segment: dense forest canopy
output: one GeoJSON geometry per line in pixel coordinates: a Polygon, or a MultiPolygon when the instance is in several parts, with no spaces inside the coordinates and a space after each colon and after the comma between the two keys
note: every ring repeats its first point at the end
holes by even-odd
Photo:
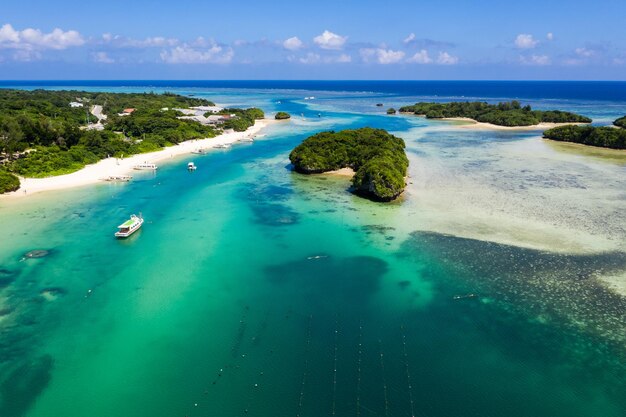
{"type": "MultiPolygon", "coordinates": [[[[0,170],[5,173],[10,172],[29,177],[42,177],[70,173],[108,156],[118,157],[153,151],[191,139],[215,137],[220,131],[217,127],[202,124],[195,120],[181,119],[182,113],[176,110],[199,106],[214,106],[212,102],[206,99],[187,97],[169,93],[117,93],[101,92],[0,89],[0,170]],[[100,120],[91,112],[96,105],[102,107],[101,114],[107,117],[100,120]],[[130,109],[126,115],[118,115],[126,109],[130,109]]],[[[222,127],[242,131],[253,125],[256,119],[265,117],[261,109],[227,109],[228,113],[237,115],[225,123],[222,127]]],[[[7,182],[8,175],[3,175],[2,180],[7,182]]]]}
{"type": "Polygon", "coordinates": [[[530,126],[542,123],[590,123],[591,119],[577,114],[555,110],[547,111],[534,110],[528,105],[522,107],[518,101],[512,101],[492,105],[485,102],[457,102],[443,103],[421,102],[414,105],[401,107],[399,111],[403,113],[412,113],[418,115],[423,115],[428,118],[455,118],[459,117],[468,118],[480,122],[503,126],[530,126]]]}
{"type": "Polygon", "coordinates": [[[618,149],[626,149],[626,129],[616,128],[608,126],[599,127],[589,126],[582,126],[571,125],[567,126],[562,126],[547,130],[543,134],[544,138],[560,141],[572,142],[586,145],[618,149]]]}
{"type": "Polygon", "coordinates": [[[400,138],[396,137],[381,129],[362,128],[354,130],[333,131],[321,132],[306,139],[291,152],[289,157],[297,172],[308,174],[325,172],[347,167],[352,168],[355,172],[352,182],[355,193],[377,201],[391,201],[401,194],[405,186],[405,178],[409,162],[405,153],[405,142],[400,138]]]}

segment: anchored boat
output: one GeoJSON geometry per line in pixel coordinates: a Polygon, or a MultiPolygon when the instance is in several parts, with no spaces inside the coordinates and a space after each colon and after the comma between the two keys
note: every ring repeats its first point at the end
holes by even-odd
{"type": "Polygon", "coordinates": [[[157,168],[156,164],[144,162],[135,166],[134,167],[135,170],[156,170],[158,167],[157,168]]]}
{"type": "Polygon", "coordinates": [[[132,214],[129,220],[118,226],[118,230],[114,235],[119,238],[124,238],[128,237],[138,230],[142,225],[144,221],[141,215],[139,216],[132,214]]]}
{"type": "Polygon", "coordinates": [[[195,171],[197,168],[197,166],[195,166],[194,162],[189,162],[187,165],[187,169],[190,171],[195,171]]]}

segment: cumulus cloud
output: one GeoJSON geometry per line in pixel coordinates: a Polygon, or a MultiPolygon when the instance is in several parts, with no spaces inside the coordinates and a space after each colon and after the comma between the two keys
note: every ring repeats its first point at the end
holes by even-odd
{"type": "MultiPolygon", "coordinates": [[[[319,54],[310,52],[305,56],[298,59],[297,58],[297,62],[304,64],[321,64],[344,63],[350,63],[352,60],[352,56],[346,54],[323,56],[319,54]]],[[[296,57],[292,56],[287,59],[292,62],[296,61],[296,57]]]]}
{"type": "Polygon", "coordinates": [[[45,50],[47,49],[60,50],[83,45],[85,42],[84,38],[76,31],[72,30],[66,31],[56,28],[49,33],[43,33],[38,29],[28,28],[21,31],[15,29],[9,24],[4,24],[0,29],[0,48],[7,48],[29,50],[45,50]]]}
{"type": "Polygon", "coordinates": [[[365,62],[376,62],[384,65],[397,63],[403,60],[405,56],[405,52],[401,51],[395,51],[390,49],[378,48],[364,48],[359,51],[362,59],[365,62]]]}
{"type": "Polygon", "coordinates": [[[532,35],[528,34],[519,34],[516,38],[514,43],[517,48],[522,49],[531,49],[537,46],[538,42],[538,41],[534,39],[532,35]]]}
{"type": "Polygon", "coordinates": [[[445,52],[439,52],[437,60],[437,63],[441,65],[453,65],[457,64],[459,60],[458,57],[450,55],[449,53],[445,52]]]}
{"type": "Polygon", "coordinates": [[[545,55],[532,55],[530,56],[520,56],[520,62],[525,65],[545,66],[551,64],[551,60],[549,56],[545,55]]]}
{"type": "Polygon", "coordinates": [[[320,35],[316,36],[313,40],[316,45],[323,49],[334,50],[338,50],[342,49],[344,45],[348,38],[331,32],[326,30],[320,35]]]}
{"type": "Polygon", "coordinates": [[[107,64],[111,64],[115,62],[111,57],[109,57],[107,53],[102,51],[100,52],[96,52],[92,54],[92,58],[94,62],[107,64]]]}
{"type": "Polygon", "coordinates": [[[210,47],[202,48],[193,47],[187,44],[182,44],[184,45],[177,46],[168,50],[164,50],[160,53],[160,57],[164,62],[172,64],[204,64],[209,63],[222,64],[226,64],[231,62],[234,55],[232,48],[224,48],[216,44],[212,44],[210,47]]]}
{"type": "Polygon", "coordinates": [[[285,40],[283,43],[283,47],[288,50],[293,51],[300,49],[304,46],[303,42],[297,37],[294,36],[285,40]]]}
{"type": "Polygon", "coordinates": [[[430,58],[430,57],[427,50],[423,49],[422,49],[407,60],[408,62],[420,64],[429,64],[433,62],[432,58],[430,58]]]}
{"type": "Polygon", "coordinates": [[[575,51],[576,55],[580,56],[581,57],[587,58],[591,57],[595,55],[595,51],[594,50],[582,47],[580,48],[576,48],[575,51]]]}

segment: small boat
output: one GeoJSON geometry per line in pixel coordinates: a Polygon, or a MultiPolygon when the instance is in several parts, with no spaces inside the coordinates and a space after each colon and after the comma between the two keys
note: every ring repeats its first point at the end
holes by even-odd
{"type": "Polygon", "coordinates": [[[156,166],[156,164],[144,162],[133,167],[136,170],[155,170],[159,167],[156,166]]]}
{"type": "Polygon", "coordinates": [[[191,153],[196,154],[198,154],[203,155],[207,153],[207,151],[206,150],[202,148],[198,148],[198,149],[191,152],[191,153]]]}
{"type": "Polygon", "coordinates": [[[115,182],[127,182],[131,180],[132,180],[132,176],[124,175],[112,175],[103,179],[104,181],[115,182]]]}
{"type": "Polygon", "coordinates": [[[376,106],[378,107],[382,107],[383,105],[383,103],[377,103],[376,106]]]}
{"type": "Polygon", "coordinates": [[[231,145],[229,144],[224,143],[215,145],[214,144],[214,148],[223,149],[227,149],[231,147],[231,145]]]}
{"type": "Polygon", "coordinates": [[[193,162],[189,162],[187,165],[187,169],[190,171],[195,171],[197,168],[193,162]]]}
{"type": "Polygon", "coordinates": [[[138,230],[142,225],[144,221],[141,215],[137,216],[132,214],[129,220],[118,226],[118,230],[115,234],[115,237],[124,238],[128,237],[138,230]]]}
{"type": "Polygon", "coordinates": [[[244,137],[239,140],[239,142],[254,142],[254,137],[247,136],[249,137],[244,137]]]}

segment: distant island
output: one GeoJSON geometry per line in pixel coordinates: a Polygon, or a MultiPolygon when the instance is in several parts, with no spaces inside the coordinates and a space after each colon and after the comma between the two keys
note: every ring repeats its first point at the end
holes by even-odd
{"type": "Polygon", "coordinates": [[[626,129],[626,116],[623,116],[623,117],[616,119],[613,123],[615,126],[626,129]]]}
{"type": "Polygon", "coordinates": [[[547,111],[532,110],[531,106],[527,105],[523,107],[518,101],[512,101],[492,105],[485,102],[454,102],[446,103],[420,102],[410,106],[403,106],[398,110],[402,113],[411,113],[433,119],[460,118],[467,118],[478,122],[491,124],[499,126],[516,127],[537,125],[541,123],[591,123],[590,118],[573,113],[555,110],[547,111]]]}
{"type": "Polygon", "coordinates": [[[40,178],[71,173],[107,157],[124,157],[136,154],[151,152],[191,139],[212,138],[227,129],[242,131],[255,124],[255,120],[265,118],[261,109],[221,109],[209,100],[189,97],[168,93],[161,94],[147,93],[122,93],[36,90],[32,91],[0,89],[0,193],[14,190],[19,181],[16,175],[34,178],[40,178]]]}
{"type": "Polygon", "coordinates": [[[394,200],[403,192],[405,185],[405,178],[409,162],[405,152],[405,144],[403,140],[390,134],[382,129],[363,128],[354,130],[333,131],[321,132],[306,139],[290,153],[289,158],[296,172],[307,174],[314,174],[327,172],[349,167],[355,171],[352,181],[354,194],[376,201],[387,202],[394,200]]]}
{"type": "Polygon", "coordinates": [[[585,145],[609,148],[614,149],[626,149],[626,129],[623,127],[626,122],[626,116],[616,120],[613,124],[617,127],[604,126],[600,127],[592,126],[577,126],[575,125],[561,126],[547,130],[543,133],[543,137],[551,140],[571,142],[585,145]]]}
{"type": "Polygon", "coordinates": [[[283,120],[290,119],[291,115],[289,113],[282,111],[278,112],[277,112],[275,116],[275,120],[283,120]]]}

